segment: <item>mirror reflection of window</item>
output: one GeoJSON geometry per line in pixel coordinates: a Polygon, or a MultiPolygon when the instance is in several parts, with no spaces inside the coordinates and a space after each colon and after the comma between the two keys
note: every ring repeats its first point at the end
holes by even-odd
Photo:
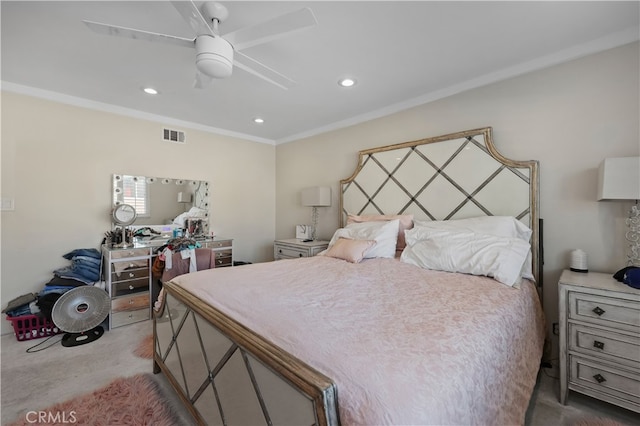
{"type": "Polygon", "coordinates": [[[146,179],[135,176],[123,176],[123,203],[131,205],[135,208],[138,217],[150,217],[148,191],[146,179]]]}

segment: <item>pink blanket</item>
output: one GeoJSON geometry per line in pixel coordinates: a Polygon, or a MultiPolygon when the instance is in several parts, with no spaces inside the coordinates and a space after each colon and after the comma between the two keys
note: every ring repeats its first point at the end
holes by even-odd
{"type": "Polygon", "coordinates": [[[337,384],[340,415],[342,425],[421,424],[493,424],[497,425],[522,424],[538,371],[544,338],[544,319],[535,288],[531,282],[525,280],[519,289],[507,287],[490,278],[424,270],[394,259],[369,259],[357,264],[320,256],[227,268],[219,268],[176,277],[173,282],[242,323],[332,379],[337,384]]]}

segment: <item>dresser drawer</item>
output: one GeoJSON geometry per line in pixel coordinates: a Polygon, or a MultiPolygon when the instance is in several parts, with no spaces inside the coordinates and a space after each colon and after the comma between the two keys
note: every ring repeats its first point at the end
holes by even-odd
{"type": "Polygon", "coordinates": [[[112,283],[112,288],[111,297],[128,295],[145,291],[149,291],[150,282],[148,277],[144,278],[137,279],[112,283]]]}
{"type": "Polygon", "coordinates": [[[216,256],[215,263],[215,267],[221,267],[232,266],[232,257],[230,254],[227,256],[219,256],[221,257],[216,256]]]}
{"type": "Polygon", "coordinates": [[[622,401],[635,405],[636,412],[640,407],[640,375],[629,371],[617,368],[614,366],[600,362],[594,362],[575,356],[570,356],[570,382],[588,389],[620,399],[622,401]]]}
{"type": "Polygon", "coordinates": [[[150,307],[145,307],[147,308],[137,310],[117,312],[111,314],[111,327],[113,328],[126,325],[145,320],[148,320],[150,317],[150,307]]]}
{"type": "Polygon", "coordinates": [[[221,258],[232,257],[232,249],[226,250],[227,249],[223,250],[214,251],[215,257],[217,259],[221,258]]]}
{"type": "Polygon", "coordinates": [[[146,268],[126,269],[121,272],[112,274],[112,282],[116,282],[135,279],[140,278],[149,278],[149,267],[144,267],[146,268]]]}
{"type": "Polygon", "coordinates": [[[218,248],[231,247],[232,245],[232,240],[222,240],[218,241],[208,241],[203,244],[204,249],[205,248],[218,248]]]}
{"type": "Polygon", "coordinates": [[[618,328],[636,332],[640,332],[640,307],[638,304],[622,299],[578,292],[569,292],[569,318],[606,326],[618,328]]]}
{"type": "Polygon", "coordinates": [[[147,292],[142,294],[130,296],[125,296],[112,299],[111,306],[112,312],[116,312],[136,310],[150,307],[150,302],[149,293],[147,292]]]}
{"type": "Polygon", "coordinates": [[[112,259],[120,259],[125,258],[138,257],[149,256],[150,252],[148,248],[137,248],[139,249],[131,248],[133,249],[114,250],[110,251],[110,255],[112,259]]]}
{"type": "Polygon", "coordinates": [[[274,249],[274,258],[291,258],[308,257],[308,249],[298,249],[290,247],[282,246],[278,246],[276,245],[274,249]]]}
{"type": "Polygon", "coordinates": [[[149,259],[139,259],[137,260],[126,260],[113,262],[111,265],[112,274],[120,274],[125,271],[132,269],[142,269],[147,268],[148,271],[149,263],[149,259]]]}
{"type": "Polygon", "coordinates": [[[602,329],[574,324],[569,324],[569,350],[601,358],[605,358],[613,362],[622,364],[640,369],[640,336],[633,336],[602,329]]]}

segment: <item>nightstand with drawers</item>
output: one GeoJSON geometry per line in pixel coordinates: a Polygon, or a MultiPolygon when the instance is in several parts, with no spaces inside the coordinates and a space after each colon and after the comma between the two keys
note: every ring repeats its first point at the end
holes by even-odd
{"type": "Polygon", "coordinates": [[[640,291],[615,280],[611,274],[597,273],[579,273],[566,270],[562,273],[559,283],[560,371],[560,402],[566,405],[569,389],[617,405],[640,413],[640,291]]]}
{"type": "Polygon", "coordinates": [[[299,239],[283,239],[274,241],[274,260],[297,258],[304,257],[311,257],[316,255],[328,247],[329,241],[317,240],[308,242],[304,242],[299,239]]]}

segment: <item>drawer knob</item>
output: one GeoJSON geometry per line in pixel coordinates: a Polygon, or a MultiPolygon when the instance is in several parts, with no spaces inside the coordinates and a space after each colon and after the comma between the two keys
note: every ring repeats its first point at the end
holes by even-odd
{"type": "Polygon", "coordinates": [[[135,276],[133,272],[132,274],[130,271],[129,276],[129,277],[133,278],[135,276]]]}
{"type": "Polygon", "coordinates": [[[591,311],[593,312],[597,315],[600,316],[604,314],[605,312],[606,311],[602,309],[598,306],[597,306],[591,311]]]}
{"type": "Polygon", "coordinates": [[[605,344],[602,342],[596,340],[593,344],[594,347],[600,349],[604,349],[605,344]]]}
{"type": "Polygon", "coordinates": [[[280,249],[277,251],[280,253],[282,253],[282,250],[280,249]]]}
{"type": "Polygon", "coordinates": [[[129,289],[132,290],[134,289],[134,286],[133,285],[129,285],[129,289]]]}
{"type": "Polygon", "coordinates": [[[130,263],[129,266],[129,268],[133,268],[135,265],[132,263],[130,263]]]}
{"type": "Polygon", "coordinates": [[[299,253],[299,257],[303,257],[303,254],[301,253],[299,253]]]}
{"type": "Polygon", "coordinates": [[[599,383],[602,383],[606,381],[606,380],[602,375],[598,374],[597,374],[592,377],[599,383]]]}
{"type": "Polygon", "coordinates": [[[129,303],[130,305],[135,303],[134,302],[133,300],[129,300],[129,303]]]}

